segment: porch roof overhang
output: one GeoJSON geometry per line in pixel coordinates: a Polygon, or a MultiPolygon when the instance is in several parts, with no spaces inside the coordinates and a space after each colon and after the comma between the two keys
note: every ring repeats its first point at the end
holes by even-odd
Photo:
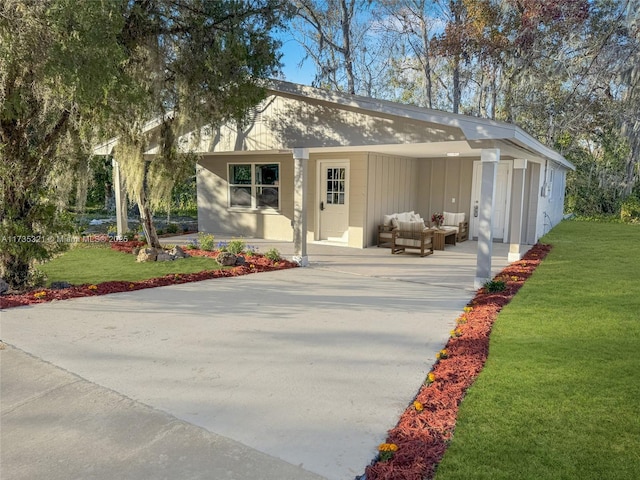
{"type": "Polygon", "coordinates": [[[455,139],[429,142],[376,144],[335,146],[307,145],[311,153],[350,151],[363,151],[401,155],[417,158],[440,158],[448,156],[478,157],[483,148],[500,148],[501,156],[513,158],[526,158],[530,160],[542,162],[550,160],[568,169],[575,170],[575,166],[556,151],[546,146],[516,125],[485,119],[418,107],[353,95],[349,95],[281,81],[273,80],[267,90],[269,94],[289,97],[301,100],[312,99],[341,110],[348,110],[371,116],[404,119],[422,123],[426,126],[438,125],[461,132],[455,139]]]}

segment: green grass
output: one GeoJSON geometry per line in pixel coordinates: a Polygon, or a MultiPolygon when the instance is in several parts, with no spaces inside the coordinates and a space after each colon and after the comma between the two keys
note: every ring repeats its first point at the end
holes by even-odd
{"type": "Polygon", "coordinates": [[[562,223],[542,240],[554,246],[550,254],[511,302],[499,315],[491,335],[490,352],[485,368],[467,394],[461,406],[454,438],[438,469],[436,480],[469,479],[595,480],[640,478],[640,271],[640,226],[572,221],[562,223]]]}
{"type": "Polygon", "coordinates": [[[48,275],[48,285],[55,281],[65,281],[74,285],[87,284],[95,284],[108,281],[139,281],[177,273],[183,274],[223,268],[214,259],[201,257],[194,257],[168,262],[154,262],[138,263],[135,256],[113,250],[107,246],[90,245],[73,248],[62,255],[38,267],[48,275]]]}

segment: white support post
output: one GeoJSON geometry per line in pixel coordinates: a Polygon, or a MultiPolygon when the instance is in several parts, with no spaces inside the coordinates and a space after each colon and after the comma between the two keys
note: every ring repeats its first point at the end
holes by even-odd
{"type": "Polygon", "coordinates": [[[309,154],[308,149],[300,148],[293,148],[294,168],[294,207],[293,228],[294,250],[293,261],[297,263],[301,266],[308,266],[307,243],[307,208],[306,203],[307,187],[308,165],[309,154]]]}
{"type": "Polygon", "coordinates": [[[514,170],[512,184],[512,204],[510,224],[510,247],[508,257],[508,262],[514,262],[520,260],[522,256],[521,244],[523,243],[522,239],[523,223],[524,200],[525,184],[525,176],[527,165],[527,159],[514,159],[514,170]]]}
{"type": "Polygon", "coordinates": [[[119,168],[118,162],[114,159],[112,159],[113,177],[113,185],[115,196],[116,218],[117,233],[118,237],[122,237],[128,232],[127,203],[127,198],[119,168]]]}
{"type": "Polygon", "coordinates": [[[481,149],[482,172],[478,226],[478,245],[476,275],[474,284],[476,289],[481,287],[492,278],[492,251],[493,231],[492,218],[494,213],[495,199],[495,187],[497,172],[497,168],[500,158],[500,149],[481,149]]]}

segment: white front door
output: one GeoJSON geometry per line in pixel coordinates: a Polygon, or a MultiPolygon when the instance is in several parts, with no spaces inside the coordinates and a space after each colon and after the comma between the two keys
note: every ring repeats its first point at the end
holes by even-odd
{"type": "Polygon", "coordinates": [[[344,161],[320,161],[319,166],[320,191],[319,206],[319,239],[346,243],[348,239],[348,228],[349,224],[348,205],[349,165],[344,161]]]}
{"type": "MultiPolygon", "coordinates": [[[[494,214],[492,218],[493,236],[494,240],[499,240],[505,243],[508,241],[508,220],[510,212],[511,183],[512,161],[502,161],[498,163],[496,179],[495,191],[494,214]]],[[[480,194],[482,179],[482,162],[474,162],[473,177],[470,233],[473,238],[478,238],[478,222],[480,194]]]]}

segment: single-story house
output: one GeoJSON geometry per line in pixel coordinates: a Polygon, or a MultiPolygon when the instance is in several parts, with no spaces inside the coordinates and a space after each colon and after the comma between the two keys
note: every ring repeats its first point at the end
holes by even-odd
{"type": "Polygon", "coordinates": [[[576,168],[561,155],[512,124],[328,91],[281,81],[271,81],[266,98],[241,126],[230,123],[215,129],[205,127],[180,139],[200,156],[197,167],[198,222],[200,231],[294,241],[298,262],[306,263],[306,242],[329,241],[355,248],[365,248],[376,244],[378,227],[384,216],[395,212],[414,211],[429,220],[434,212],[463,212],[468,220],[470,237],[479,240],[476,281],[481,284],[490,277],[491,243],[498,242],[510,243],[510,260],[519,260],[523,245],[531,245],[562,219],[567,171],[576,168]]]}

